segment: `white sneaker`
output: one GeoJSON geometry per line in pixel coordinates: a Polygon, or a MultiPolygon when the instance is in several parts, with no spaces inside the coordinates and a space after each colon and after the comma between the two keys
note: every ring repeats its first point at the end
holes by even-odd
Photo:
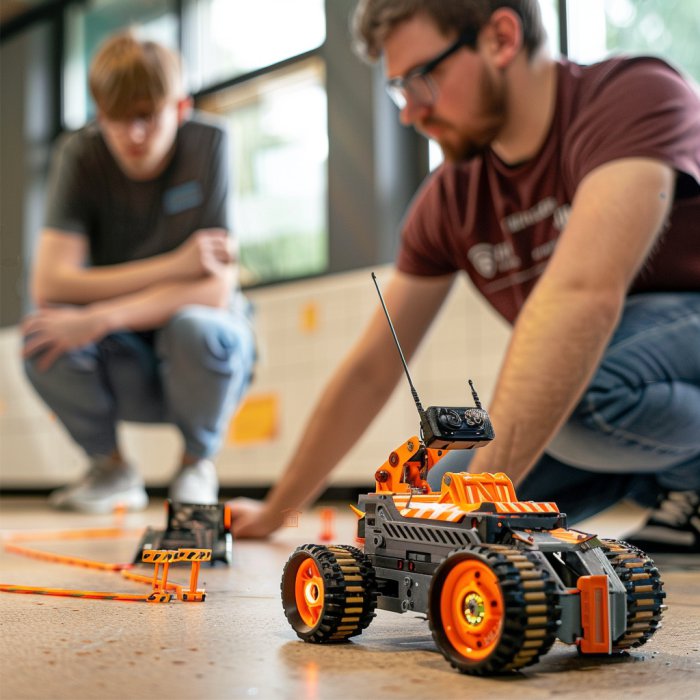
{"type": "Polygon", "coordinates": [[[202,459],[191,465],[183,466],[169,487],[169,497],[173,502],[210,505],[218,503],[218,480],[214,464],[210,460],[202,459]]]}
{"type": "Polygon", "coordinates": [[[122,506],[129,510],[143,510],[148,504],[148,498],[142,477],[131,465],[124,463],[115,463],[110,457],[98,457],[93,460],[89,469],[85,476],[75,484],[53,491],[49,497],[49,504],[58,509],[74,510],[94,514],[104,514],[112,512],[117,506],[122,506]]]}

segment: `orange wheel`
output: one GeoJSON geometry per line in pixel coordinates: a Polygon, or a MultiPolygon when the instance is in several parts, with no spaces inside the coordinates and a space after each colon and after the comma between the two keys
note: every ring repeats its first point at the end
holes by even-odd
{"type": "Polygon", "coordinates": [[[373,619],[376,606],[377,590],[374,571],[367,557],[360,551],[352,547],[307,544],[299,547],[291,555],[284,568],[281,584],[281,596],[285,615],[298,637],[307,642],[320,643],[337,643],[361,633],[373,619]]]}
{"type": "Polygon", "coordinates": [[[494,649],[499,642],[503,625],[504,608],[503,597],[497,577],[487,563],[478,559],[464,559],[455,564],[447,574],[444,581],[440,597],[440,613],[445,634],[455,651],[470,659],[479,660],[486,658],[494,649]]]}
{"type": "Polygon", "coordinates": [[[316,626],[323,610],[324,602],[324,583],[315,560],[311,557],[307,557],[300,564],[296,572],[295,585],[295,598],[297,611],[305,624],[311,628],[316,626]]]}
{"type": "Polygon", "coordinates": [[[491,674],[524,667],[536,662],[540,654],[545,653],[554,641],[558,622],[555,593],[547,578],[546,572],[527,553],[505,547],[473,544],[454,551],[441,562],[434,573],[428,596],[428,619],[435,643],[447,660],[461,672],[477,675],[491,674]],[[541,606],[527,606],[527,591],[537,593],[542,602],[541,606]]]}

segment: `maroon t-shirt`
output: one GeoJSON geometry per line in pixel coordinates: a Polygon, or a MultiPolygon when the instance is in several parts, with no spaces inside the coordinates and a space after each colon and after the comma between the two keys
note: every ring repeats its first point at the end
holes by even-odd
{"type": "Polygon", "coordinates": [[[658,159],[679,172],[669,224],[631,287],[632,292],[649,291],[700,290],[700,96],[674,69],[656,58],[616,58],[585,67],[564,60],[558,64],[557,93],[554,118],[544,145],[535,157],[514,167],[505,164],[491,151],[466,163],[443,164],[428,178],[414,199],[405,221],[397,263],[398,270],[411,274],[429,276],[465,270],[483,295],[505,319],[513,322],[550,258],[567,218],[579,183],[594,168],[620,158],[639,157],[658,159]]]}

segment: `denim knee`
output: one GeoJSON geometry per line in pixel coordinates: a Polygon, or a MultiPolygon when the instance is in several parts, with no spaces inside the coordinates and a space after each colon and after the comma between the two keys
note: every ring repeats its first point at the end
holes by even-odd
{"type": "Polygon", "coordinates": [[[217,319],[205,318],[203,314],[184,310],[175,315],[163,330],[163,340],[168,343],[170,350],[195,358],[208,353],[217,356],[218,347],[210,342],[210,338],[217,335],[217,319]]]}
{"type": "Polygon", "coordinates": [[[206,307],[187,307],[172,318],[170,322],[162,329],[158,344],[160,354],[174,363],[183,362],[189,366],[198,365],[206,369],[223,374],[230,374],[232,369],[232,358],[239,346],[239,339],[236,327],[232,322],[228,311],[206,307]]]}
{"type": "Polygon", "coordinates": [[[628,300],[621,321],[589,386],[566,424],[548,446],[547,451],[560,460],[573,466],[598,470],[627,472],[631,471],[646,472],[670,468],[700,454],[700,363],[697,353],[688,350],[700,346],[700,294],[640,294],[628,300]]]}

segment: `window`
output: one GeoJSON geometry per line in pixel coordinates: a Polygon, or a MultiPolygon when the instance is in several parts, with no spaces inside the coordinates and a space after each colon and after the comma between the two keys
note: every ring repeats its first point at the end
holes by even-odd
{"type": "Polygon", "coordinates": [[[588,0],[587,2],[569,1],[567,5],[569,44],[569,54],[573,61],[588,63],[596,61],[612,52],[656,55],[664,58],[696,79],[700,79],[700,52],[697,47],[700,34],[700,4],[695,0],[588,0]]]}
{"type": "Polygon", "coordinates": [[[198,100],[198,108],[219,114],[226,120],[230,137],[232,185],[233,226],[240,241],[241,282],[245,286],[317,274],[326,271],[328,261],[327,206],[327,161],[328,149],[324,63],[318,58],[312,57],[296,64],[226,88],[198,100]]]}
{"type": "Polygon", "coordinates": [[[232,222],[241,243],[242,282],[245,286],[322,273],[328,268],[327,166],[328,136],[324,62],[315,54],[326,38],[325,0],[189,0],[90,0],[67,7],[64,71],[63,123],[67,129],[79,128],[95,115],[87,84],[89,64],[100,42],[117,30],[133,25],[141,36],[180,50],[184,56],[187,85],[200,109],[217,113],[227,122],[231,138],[232,222]]]}
{"type": "Polygon", "coordinates": [[[274,64],[317,48],[325,41],[325,23],[324,0],[254,0],[200,0],[196,3],[191,0],[187,17],[192,17],[192,46],[184,49],[190,63],[190,71],[196,89],[201,89],[274,64]]]}
{"type": "Polygon", "coordinates": [[[66,42],[67,52],[64,62],[63,125],[69,129],[78,129],[96,114],[88,90],[88,70],[92,57],[103,40],[116,31],[132,26],[137,27],[140,36],[160,42],[173,48],[178,47],[178,18],[175,8],[175,0],[94,0],[90,2],[70,5],[66,14],[66,42]]]}
{"type": "Polygon", "coordinates": [[[326,36],[325,0],[211,0],[188,0],[184,6],[183,51],[198,109],[219,114],[227,123],[230,139],[232,223],[240,243],[241,283],[247,286],[324,273],[328,266],[327,176],[328,136],[324,62],[312,52],[324,43],[326,36]]]}

